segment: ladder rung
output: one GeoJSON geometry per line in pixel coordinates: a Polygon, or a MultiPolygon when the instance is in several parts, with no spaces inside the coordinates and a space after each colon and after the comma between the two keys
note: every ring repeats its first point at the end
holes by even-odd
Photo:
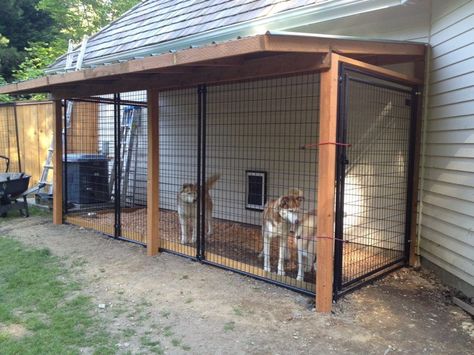
{"type": "Polygon", "coordinates": [[[42,168],[47,169],[53,169],[53,165],[46,165],[42,168]]]}

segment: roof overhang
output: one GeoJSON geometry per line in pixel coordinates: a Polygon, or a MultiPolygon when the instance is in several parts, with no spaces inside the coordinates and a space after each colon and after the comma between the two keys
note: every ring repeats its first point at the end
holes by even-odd
{"type": "Polygon", "coordinates": [[[57,97],[75,97],[96,95],[108,93],[141,90],[150,88],[167,89],[192,86],[197,84],[225,82],[329,69],[330,65],[327,54],[332,52],[370,63],[389,64],[424,60],[426,48],[424,44],[409,42],[366,40],[358,38],[300,34],[296,33],[269,32],[265,34],[220,43],[121,62],[107,64],[93,68],[42,77],[37,79],[7,85],[0,88],[0,94],[50,93],[57,97]]]}

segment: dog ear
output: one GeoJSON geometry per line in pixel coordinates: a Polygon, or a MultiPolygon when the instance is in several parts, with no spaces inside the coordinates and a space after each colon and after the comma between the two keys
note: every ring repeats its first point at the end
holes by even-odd
{"type": "Polygon", "coordinates": [[[287,208],[289,204],[289,197],[287,196],[283,196],[280,201],[280,205],[279,203],[280,208],[287,208]]]}
{"type": "Polygon", "coordinates": [[[299,202],[303,202],[305,200],[304,196],[298,196],[297,199],[299,202]]]}

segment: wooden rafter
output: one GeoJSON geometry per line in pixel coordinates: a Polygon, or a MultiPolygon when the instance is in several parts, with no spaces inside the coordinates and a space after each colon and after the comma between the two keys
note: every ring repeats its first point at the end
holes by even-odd
{"type": "MultiPolygon", "coordinates": [[[[280,35],[265,34],[196,48],[192,48],[128,61],[79,71],[53,75],[28,81],[0,87],[0,93],[16,93],[51,92],[65,85],[73,85],[78,89],[85,84],[93,84],[101,80],[117,77],[121,78],[149,72],[165,72],[169,70],[177,70],[176,75],[186,75],[186,66],[214,69],[239,68],[247,64],[246,57],[254,55],[278,53],[295,54],[326,54],[332,52],[350,56],[377,56],[423,58],[425,53],[425,46],[421,44],[392,42],[340,39],[310,36],[280,35]]],[[[110,87],[109,92],[127,89],[119,85],[117,89],[110,87]]],[[[144,90],[148,84],[146,80],[141,80],[144,90]]]]}

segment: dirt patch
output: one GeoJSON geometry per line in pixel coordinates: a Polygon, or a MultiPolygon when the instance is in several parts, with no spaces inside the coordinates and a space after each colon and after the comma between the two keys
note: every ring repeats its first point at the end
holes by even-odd
{"type": "Polygon", "coordinates": [[[118,353],[152,352],[159,348],[166,353],[297,354],[319,353],[330,354],[387,354],[393,352],[411,354],[471,354],[474,345],[469,330],[473,322],[467,314],[450,302],[449,293],[431,274],[407,269],[401,270],[371,285],[346,296],[337,303],[332,314],[326,315],[314,313],[312,299],[278,287],[169,254],[163,253],[155,257],[147,257],[143,247],[107,238],[98,233],[70,225],[53,226],[46,218],[26,218],[0,224],[0,235],[7,235],[35,247],[46,247],[63,260],[65,265],[85,287],[83,291],[90,296],[97,306],[96,311],[102,318],[108,330],[115,336],[118,353]]]}
{"type": "Polygon", "coordinates": [[[25,327],[20,324],[14,324],[6,325],[0,324],[0,334],[4,334],[10,337],[17,339],[30,335],[30,333],[25,327]]]}
{"type": "MultiPolygon", "coordinates": [[[[252,266],[263,269],[263,260],[259,255],[263,247],[263,239],[261,233],[261,227],[229,221],[213,219],[213,234],[205,239],[205,250],[210,253],[252,266]]],[[[391,250],[354,243],[344,243],[342,282],[347,282],[390,263],[403,258],[403,252],[398,250],[391,250]]],[[[124,210],[121,215],[122,233],[126,238],[145,243],[146,223],[146,208],[124,210]]],[[[180,249],[180,226],[177,213],[169,210],[160,210],[160,234],[162,239],[176,244],[175,252],[184,253],[180,249]]],[[[74,215],[76,220],[82,220],[97,230],[113,230],[115,215],[113,211],[101,211],[96,213],[78,213],[74,215]]],[[[303,288],[308,285],[295,281],[298,271],[296,242],[292,237],[288,239],[289,260],[285,262],[285,271],[287,276],[294,279],[290,285],[303,288]]],[[[278,239],[273,237],[270,250],[270,260],[272,270],[276,271],[279,256],[278,239]]],[[[314,271],[305,273],[304,282],[314,284],[316,276],[314,271]]],[[[196,247],[194,243],[187,243],[188,246],[196,247]]]]}

